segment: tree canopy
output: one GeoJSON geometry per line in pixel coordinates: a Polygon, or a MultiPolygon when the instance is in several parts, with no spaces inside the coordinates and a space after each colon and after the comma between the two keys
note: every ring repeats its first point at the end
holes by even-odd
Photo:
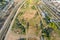
{"type": "Polygon", "coordinates": [[[5,0],[0,0],[0,2],[3,2],[5,0]]]}

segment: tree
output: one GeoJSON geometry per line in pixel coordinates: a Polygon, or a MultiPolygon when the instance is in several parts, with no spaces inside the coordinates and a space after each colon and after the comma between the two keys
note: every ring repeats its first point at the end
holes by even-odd
{"type": "Polygon", "coordinates": [[[0,2],[3,2],[5,0],[0,0],[0,2]]]}
{"type": "Polygon", "coordinates": [[[42,30],[42,32],[43,34],[41,35],[45,36],[50,40],[50,35],[53,30],[52,28],[48,27],[42,30]],[[44,33],[46,35],[43,35],[44,33]]]}
{"type": "Polygon", "coordinates": [[[27,30],[29,27],[29,22],[27,22],[27,30]]]}
{"type": "Polygon", "coordinates": [[[57,30],[57,26],[54,22],[50,22],[52,23],[49,23],[49,26],[55,30],[57,30]]]}

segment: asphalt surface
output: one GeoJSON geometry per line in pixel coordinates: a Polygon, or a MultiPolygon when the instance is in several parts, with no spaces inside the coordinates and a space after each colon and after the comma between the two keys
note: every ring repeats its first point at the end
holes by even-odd
{"type": "MultiPolygon", "coordinates": [[[[10,14],[10,13],[13,8],[11,9],[6,12],[2,11],[1,14],[2,17],[0,17],[0,29],[1,29],[5,21],[10,14]]],[[[8,6],[6,9],[9,8],[8,6]]],[[[4,10],[4,9],[3,8],[3,10],[4,10]]],[[[6,10],[5,9],[5,11],[6,11],[6,10]]]]}

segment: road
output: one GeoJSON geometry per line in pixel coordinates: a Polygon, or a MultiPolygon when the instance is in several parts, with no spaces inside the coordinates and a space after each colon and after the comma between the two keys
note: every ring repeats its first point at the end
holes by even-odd
{"type": "MultiPolygon", "coordinates": [[[[51,9],[50,10],[50,6],[49,8],[45,3],[42,2],[41,4],[37,5],[38,7],[38,9],[43,10],[41,11],[45,14],[51,19],[54,18],[52,19],[57,19],[57,21],[60,17],[51,9]]],[[[60,27],[57,22],[53,21],[58,27],[56,28],[60,29],[60,27]]],[[[41,40],[45,39],[43,38],[43,36],[41,40]]],[[[44,17],[43,15],[42,17],[44,17]]],[[[42,15],[42,14],[41,13],[41,15],[42,15]]],[[[43,19],[42,18],[42,20],[43,20],[43,19]]],[[[44,25],[44,22],[43,23],[44,25]]],[[[47,25],[48,27],[48,24],[47,25]]]]}
{"type": "Polygon", "coordinates": [[[54,6],[52,9],[52,6],[47,4],[47,3],[45,4],[49,7],[51,7],[49,8],[53,11],[60,17],[60,13],[59,13],[54,6]]]}
{"type": "MultiPolygon", "coordinates": [[[[53,21],[59,28],[60,30],[59,24],[58,26],[58,19],[60,19],[60,17],[55,13],[54,12],[54,11],[47,6],[46,7],[50,12],[51,12],[52,16],[51,18],[55,18],[57,21],[57,22],[53,21]],[[51,10],[49,10],[49,9],[50,9],[51,10]]],[[[57,12],[57,11],[56,10],[56,12],[57,12]]]]}
{"type": "MultiPolygon", "coordinates": [[[[48,6],[45,5],[44,3],[43,4],[38,5],[39,11],[41,8],[42,12],[41,13],[43,12],[45,14],[46,13],[48,15],[48,17],[50,17],[50,19],[54,18],[54,19],[59,19],[59,16],[55,14],[48,6]],[[41,6],[42,5],[42,7],[41,6]],[[42,7],[43,7],[43,8],[42,7]]],[[[12,21],[11,25],[7,34],[8,35],[9,32],[10,32],[10,30],[11,30],[12,26],[13,25],[14,21],[19,11],[16,14],[14,17],[13,21],[12,21]]],[[[24,36],[21,35],[22,38],[26,38],[26,37],[34,37],[38,39],[40,39],[39,37],[38,38],[33,35],[33,36],[30,35],[24,36]]],[[[45,26],[47,25],[46,22],[43,22],[44,21],[43,18],[40,19],[43,20],[42,22],[43,22],[44,25],[45,26]],[[46,25],[45,24],[46,24],[46,25]]],[[[7,38],[5,40],[7,40],[7,38]]],[[[8,36],[5,36],[8,37],[8,36]]],[[[42,39],[43,40],[43,38],[42,39]]],[[[42,14],[41,15],[42,15],[42,14]]],[[[11,16],[10,17],[11,17],[11,16]]],[[[9,19],[10,20],[10,19],[9,19]]],[[[10,22],[9,23],[10,23],[10,22]]]]}
{"type": "Polygon", "coordinates": [[[45,14],[47,11],[47,13],[51,20],[53,17],[53,19],[57,19],[57,21],[60,17],[54,13],[51,9],[46,6],[47,5],[42,4],[43,7],[42,8],[40,4],[39,6],[45,14]],[[43,8],[45,9],[42,9],[43,8]]]}
{"type": "Polygon", "coordinates": [[[14,2],[9,2],[6,6],[6,7],[1,10],[0,15],[0,29],[1,29],[5,21],[8,17],[13,8],[10,7],[12,7],[13,3],[14,2]],[[12,9],[8,10],[10,8],[12,9]]]}
{"type": "Polygon", "coordinates": [[[5,36],[9,28],[9,26],[13,18],[17,11],[19,7],[23,2],[24,1],[22,1],[18,3],[10,13],[10,14],[4,24],[0,31],[0,40],[2,40],[5,36]]]}
{"type": "Polygon", "coordinates": [[[8,11],[8,10],[13,4],[13,2],[9,2],[3,9],[2,8],[0,13],[1,15],[0,16],[5,16],[7,11],[8,11]]]}

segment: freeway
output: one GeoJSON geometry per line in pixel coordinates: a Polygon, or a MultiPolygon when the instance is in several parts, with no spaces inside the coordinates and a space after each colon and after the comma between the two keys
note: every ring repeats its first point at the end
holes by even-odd
{"type": "Polygon", "coordinates": [[[52,10],[45,5],[43,3],[42,5],[45,10],[44,11],[40,5],[39,5],[42,10],[46,13],[46,11],[47,11],[49,15],[52,15],[50,17],[52,18],[59,19],[60,17],[57,15],[52,11],[50,11],[52,10]],[[51,14],[49,14],[49,13],[50,13],[51,14]]]}
{"type": "Polygon", "coordinates": [[[9,2],[7,6],[6,4],[6,7],[2,10],[6,12],[7,10],[8,12],[8,9],[12,6],[14,2],[9,2]]]}
{"type": "MultiPolygon", "coordinates": [[[[52,12],[52,8],[51,10],[48,6],[45,6],[47,5],[43,3],[36,6],[38,6],[38,9],[41,9],[43,13],[47,15],[50,19],[54,18],[55,19],[59,19],[60,18],[53,10],[52,12]]],[[[53,21],[58,27],[56,28],[60,29],[60,27],[57,22],[53,21]]],[[[44,40],[43,36],[41,40],[44,40]]],[[[41,15],[42,15],[42,14],[41,13],[41,15]]],[[[43,17],[44,17],[44,16],[43,15],[43,17]]],[[[42,18],[42,20],[43,20],[43,19],[42,18]]],[[[44,25],[44,22],[43,23],[44,25]]],[[[48,24],[47,25],[48,27],[48,24]]]]}
{"type": "Polygon", "coordinates": [[[45,4],[45,6],[51,13],[51,14],[55,16],[55,18],[58,18],[59,20],[60,17],[55,13],[47,6],[45,4]]]}
{"type": "Polygon", "coordinates": [[[1,9],[0,16],[0,29],[1,29],[5,21],[8,17],[13,8],[12,8],[11,8],[12,6],[11,2],[7,5],[6,6],[2,11],[1,9]],[[9,10],[8,10],[10,7],[11,9],[9,10]],[[9,5],[10,3],[10,6],[9,5]],[[4,10],[5,10],[5,11],[4,12],[4,10]]]}
{"type": "Polygon", "coordinates": [[[10,14],[6,20],[3,26],[0,31],[0,40],[2,40],[5,36],[9,28],[9,26],[13,18],[17,11],[19,7],[20,6],[21,6],[24,1],[24,0],[21,1],[17,3],[19,4],[15,5],[15,6],[11,12],[10,13],[10,14]]]}
{"type": "Polygon", "coordinates": [[[59,18],[60,20],[60,17],[49,8],[48,7],[47,5],[46,8],[50,11],[53,17],[51,18],[57,18],[57,23],[56,21],[55,23],[55,21],[53,21],[58,27],[57,28],[59,27],[59,30],[60,28],[59,26],[58,23],[57,24],[58,20],[59,18]],[[49,9],[50,9],[51,10],[49,10],[49,9]]]}
{"type": "MultiPolygon", "coordinates": [[[[50,13],[49,15],[50,15],[54,17],[57,19],[59,19],[59,17],[47,6],[45,5],[47,4],[41,4],[46,11],[50,13]],[[58,18],[56,18],[56,17],[57,17],[58,18]]],[[[40,5],[40,7],[41,7],[41,6],[40,5]]]]}
{"type": "Polygon", "coordinates": [[[1,3],[0,7],[0,11],[1,10],[10,2],[4,1],[4,3],[1,3]]]}
{"type": "Polygon", "coordinates": [[[9,2],[2,10],[0,14],[2,14],[0,16],[4,16],[8,14],[6,13],[10,10],[7,9],[11,8],[14,2],[9,2]]]}
{"type": "Polygon", "coordinates": [[[49,8],[53,11],[60,17],[60,13],[54,8],[56,7],[53,7],[50,5],[46,3],[45,2],[46,6],[51,7],[49,8]]]}
{"type": "Polygon", "coordinates": [[[7,7],[5,7],[1,10],[0,11],[0,29],[1,29],[4,23],[10,14],[11,10],[12,11],[16,4],[12,1],[11,1],[5,6],[7,7]]]}

